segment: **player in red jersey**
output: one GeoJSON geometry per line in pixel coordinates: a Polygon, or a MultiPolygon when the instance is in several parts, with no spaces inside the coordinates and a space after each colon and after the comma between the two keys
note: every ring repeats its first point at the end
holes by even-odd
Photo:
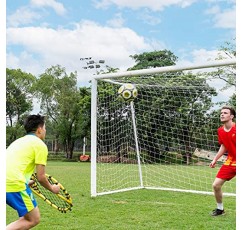
{"type": "Polygon", "coordinates": [[[213,188],[215,197],[217,204],[217,208],[212,211],[211,216],[217,216],[225,214],[222,199],[222,192],[221,188],[225,182],[230,180],[236,176],[236,124],[232,121],[235,117],[236,113],[232,107],[228,106],[224,106],[221,110],[220,119],[223,124],[218,130],[218,139],[220,147],[218,152],[210,164],[210,168],[214,168],[217,161],[223,154],[228,153],[227,158],[225,162],[219,170],[213,183],[213,188]]]}

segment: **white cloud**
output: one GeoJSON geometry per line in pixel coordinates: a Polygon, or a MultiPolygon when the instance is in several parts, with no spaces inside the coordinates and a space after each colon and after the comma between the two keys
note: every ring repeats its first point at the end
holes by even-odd
{"type": "Polygon", "coordinates": [[[217,5],[213,6],[212,7],[207,9],[205,12],[207,14],[219,14],[220,12],[220,7],[217,5]]]}
{"type": "Polygon", "coordinates": [[[226,28],[235,29],[236,27],[236,10],[233,8],[216,15],[214,18],[215,26],[219,28],[226,28]]]}
{"type": "Polygon", "coordinates": [[[44,18],[43,12],[43,8],[48,7],[52,8],[58,15],[63,15],[66,13],[66,9],[64,7],[62,3],[58,3],[57,1],[53,0],[31,0],[31,4],[29,5],[18,8],[14,13],[8,16],[6,20],[7,22],[7,26],[10,27],[16,27],[25,25],[33,23],[35,23],[37,19],[41,19],[44,18]]]}
{"type": "Polygon", "coordinates": [[[42,67],[43,65],[37,60],[36,60],[32,54],[26,51],[24,51],[17,55],[17,56],[11,52],[6,54],[7,64],[8,68],[17,69],[19,68],[26,72],[30,73],[34,75],[38,75],[43,72],[42,67]],[[23,66],[23,70],[22,68],[23,66]]]}
{"type": "Polygon", "coordinates": [[[213,15],[212,22],[213,20],[213,26],[219,28],[235,29],[236,27],[236,10],[235,6],[231,8],[221,11],[220,7],[216,5],[215,5],[208,9],[207,9],[205,13],[208,14],[213,15]]]}
{"type": "Polygon", "coordinates": [[[186,49],[182,49],[178,51],[181,53],[178,60],[178,65],[188,66],[188,65],[205,63],[209,60],[215,60],[216,56],[217,58],[218,51],[216,50],[211,50],[213,51],[202,49],[195,49],[191,51],[186,52],[188,51],[186,49]]]}
{"type": "Polygon", "coordinates": [[[97,0],[93,2],[95,2],[95,6],[98,8],[107,8],[112,5],[117,5],[117,6],[122,8],[125,7],[133,9],[146,8],[150,9],[154,11],[158,11],[162,10],[166,7],[173,5],[175,5],[179,6],[183,8],[190,6],[192,4],[198,0],[195,0],[149,0],[105,0],[97,1],[97,0]]]}
{"type": "Polygon", "coordinates": [[[159,16],[158,17],[154,16],[153,15],[151,11],[150,13],[150,11],[146,9],[145,11],[144,9],[144,13],[143,11],[140,17],[139,16],[140,20],[141,20],[145,23],[151,25],[157,25],[161,23],[161,20],[159,16]]]}
{"type": "Polygon", "coordinates": [[[211,60],[213,61],[217,58],[218,54],[219,51],[215,50],[197,49],[199,50],[193,50],[191,53],[193,57],[194,62],[197,63],[208,62],[206,61],[211,60]]]}
{"type": "Polygon", "coordinates": [[[204,0],[207,2],[211,3],[215,3],[215,4],[219,2],[224,2],[234,4],[236,3],[236,0],[204,0]]]}
{"type": "Polygon", "coordinates": [[[186,66],[196,64],[205,64],[208,62],[212,61],[216,61],[219,55],[220,57],[220,55],[224,58],[231,59],[225,53],[219,50],[213,50],[199,49],[195,49],[190,52],[188,52],[185,49],[180,52],[184,54],[179,58],[179,59],[177,64],[180,65],[186,66]],[[186,54],[188,53],[188,56],[186,54]]]}
{"type": "Polygon", "coordinates": [[[7,53],[7,63],[9,68],[20,68],[24,71],[31,72],[37,74],[43,73],[45,69],[58,64],[66,68],[67,71],[78,71],[80,82],[87,82],[90,78],[89,72],[84,71],[83,67],[87,64],[80,61],[80,57],[92,57],[96,60],[102,59],[106,60],[106,65],[123,70],[125,70],[134,64],[133,60],[128,56],[146,51],[150,51],[152,48],[150,44],[141,36],[129,28],[119,28],[103,27],[91,21],[83,21],[77,24],[73,30],[67,29],[56,29],[36,27],[10,28],[6,29],[8,45],[18,45],[23,48],[24,52],[17,56],[11,53],[7,53]]]}
{"type": "Polygon", "coordinates": [[[163,42],[154,38],[151,39],[147,39],[148,44],[150,44],[150,46],[151,46],[153,51],[155,50],[159,50],[168,49],[167,46],[168,45],[163,42]]]}
{"type": "Polygon", "coordinates": [[[25,6],[18,9],[14,13],[7,17],[7,25],[11,27],[11,26],[16,27],[20,25],[25,25],[31,23],[35,20],[41,18],[40,14],[34,11],[28,7],[25,6]]]}
{"type": "Polygon", "coordinates": [[[113,19],[107,21],[107,25],[111,26],[112,27],[122,27],[125,21],[122,16],[121,13],[117,13],[119,14],[115,14],[114,18],[111,18],[113,19]]]}
{"type": "Polygon", "coordinates": [[[53,8],[54,11],[59,15],[64,15],[66,12],[66,10],[63,4],[58,2],[59,1],[51,0],[31,0],[31,5],[37,7],[48,7],[53,8]]]}

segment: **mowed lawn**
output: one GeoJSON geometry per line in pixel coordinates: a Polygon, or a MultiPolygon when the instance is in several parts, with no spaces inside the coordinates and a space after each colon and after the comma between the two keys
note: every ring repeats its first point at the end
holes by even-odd
{"type": "MultiPolygon", "coordinates": [[[[212,217],[208,214],[216,207],[214,196],[185,193],[143,189],[134,191],[101,196],[94,198],[90,198],[90,163],[70,162],[54,162],[49,161],[47,167],[47,173],[57,178],[66,188],[72,196],[74,206],[71,212],[61,213],[48,205],[40,199],[37,199],[41,213],[41,223],[33,229],[52,230],[146,230],[157,230],[161,229],[176,230],[185,229],[209,230],[219,229],[232,230],[236,229],[236,197],[224,197],[224,202],[226,215],[217,217],[212,217]]],[[[6,209],[7,215],[6,222],[10,223],[18,218],[17,213],[7,206],[6,209]]]]}

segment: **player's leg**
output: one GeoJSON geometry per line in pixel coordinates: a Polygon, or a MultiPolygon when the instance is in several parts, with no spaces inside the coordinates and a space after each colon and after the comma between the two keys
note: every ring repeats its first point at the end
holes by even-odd
{"type": "Polygon", "coordinates": [[[13,222],[8,225],[7,224],[6,230],[27,230],[37,225],[40,221],[40,214],[39,209],[40,208],[36,207],[34,209],[29,212],[24,216],[19,218],[17,221],[13,222]]]}
{"type": "Polygon", "coordinates": [[[217,203],[222,203],[222,189],[221,189],[226,180],[219,178],[215,178],[215,179],[212,186],[213,186],[214,193],[215,197],[217,203]]]}
{"type": "Polygon", "coordinates": [[[213,187],[215,197],[218,204],[222,204],[222,193],[221,189],[223,185],[225,182],[230,180],[236,176],[236,166],[222,165],[222,166],[218,172],[216,176],[216,179],[214,180],[213,187]]]}
{"type": "Polygon", "coordinates": [[[40,214],[39,210],[37,206],[37,203],[29,187],[27,186],[26,185],[26,190],[19,192],[12,192],[6,193],[6,200],[7,204],[17,211],[19,216],[18,220],[12,223],[7,226],[7,229],[29,229],[35,226],[39,223],[40,219],[40,214]]]}
{"type": "Polygon", "coordinates": [[[213,186],[214,194],[217,204],[217,208],[213,210],[211,214],[212,216],[216,216],[223,215],[225,212],[224,211],[222,199],[223,198],[222,191],[222,187],[226,180],[218,178],[215,178],[215,179],[212,186],[213,186]]]}

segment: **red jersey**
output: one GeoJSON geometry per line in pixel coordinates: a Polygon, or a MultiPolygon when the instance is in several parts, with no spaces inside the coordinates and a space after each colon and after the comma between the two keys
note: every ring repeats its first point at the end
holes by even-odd
{"type": "Polygon", "coordinates": [[[225,147],[228,153],[227,159],[226,160],[224,164],[225,165],[237,166],[236,165],[236,125],[237,124],[233,123],[232,127],[228,132],[224,130],[224,126],[218,128],[218,139],[220,146],[222,143],[225,147]]]}

